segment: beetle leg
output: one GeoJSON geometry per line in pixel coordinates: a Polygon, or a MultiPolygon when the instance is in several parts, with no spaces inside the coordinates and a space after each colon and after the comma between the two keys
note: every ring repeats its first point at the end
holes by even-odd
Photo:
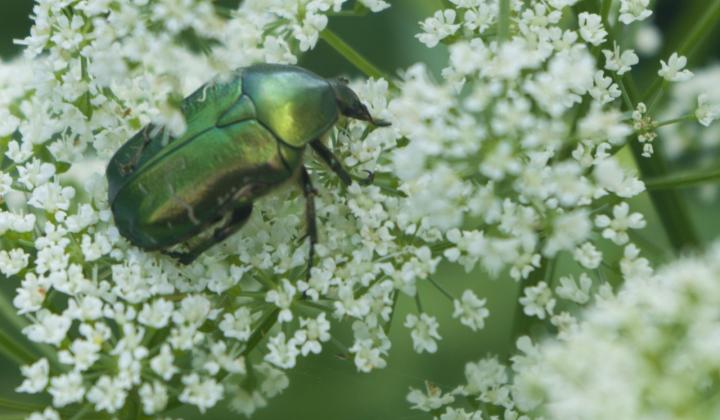
{"type": "MultiPolygon", "coordinates": [[[[353,177],[342,165],[339,159],[318,139],[311,141],[311,146],[323,161],[329,166],[332,171],[336,173],[343,183],[348,186],[352,183],[353,177]]],[[[361,184],[371,184],[373,179],[373,174],[372,171],[367,179],[360,181],[361,184]]]]}
{"type": "Polygon", "coordinates": [[[312,184],[312,182],[306,168],[302,167],[300,176],[301,187],[305,198],[306,206],[305,211],[307,235],[309,239],[309,247],[308,266],[306,275],[308,280],[309,280],[314,257],[315,246],[318,236],[317,231],[316,216],[315,201],[314,197],[317,193],[312,184]]]}
{"type": "Polygon", "coordinates": [[[152,139],[149,135],[150,130],[154,129],[154,125],[150,124],[142,128],[143,142],[137,149],[135,153],[131,159],[126,163],[121,166],[122,172],[126,174],[129,173],[135,169],[143,154],[148,145],[151,143],[152,139]]]}
{"type": "Polygon", "coordinates": [[[214,245],[221,242],[241,228],[248,220],[252,212],[253,204],[247,204],[233,210],[229,220],[215,230],[209,237],[198,243],[191,246],[188,252],[164,252],[170,256],[176,258],[183,264],[189,264],[195,260],[198,256],[214,245]]]}

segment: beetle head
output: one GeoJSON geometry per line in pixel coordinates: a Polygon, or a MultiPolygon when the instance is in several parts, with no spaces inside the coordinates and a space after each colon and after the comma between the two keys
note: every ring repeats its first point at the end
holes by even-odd
{"type": "Polygon", "coordinates": [[[382,120],[373,118],[366,107],[361,101],[355,93],[355,92],[348,87],[348,80],[340,78],[329,82],[334,91],[339,109],[342,114],[348,117],[357,119],[367,121],[376,126],[383,127],[391,125],[389,122],[382,120]]]}

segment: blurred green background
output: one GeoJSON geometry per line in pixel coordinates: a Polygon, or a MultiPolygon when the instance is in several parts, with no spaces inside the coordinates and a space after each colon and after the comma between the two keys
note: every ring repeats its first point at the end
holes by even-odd
{"type": "MultiPolygon", "coordinates": [[[[414,311],[414,301],[401,296],[390,334],[393,346],[386,369],[367,374],[357,373],[352,361],[338,359],[330,345],[323,355],[300,359],[299,366],[290,373],[290,388],[255,414],[255,419],[332,419],[355,420],[428,418],[424,413],[410,410],[405,400],[409,386],[421,387],[426,379],[448,390],[462,382],[464,363],[492,353],[506,357],[518,285],[509,279],[492,279],[480,270],[467,274],[456,266],[442,266],[436,280],[457,297],[465,288],[474,288],[479,295],[487,298],[491,316],[484,330],[476,334],[451,319],[452,304],[433,288],[421,285],[420,292],[426,311],[438,315],[442,338],[438,353],[433,355],[418,355],[413,350],[408,331],[401,325],[408,311],[414,311]]],[[[422,60],[438,75],[447,53],[442,45],[430,51],[415,40],[419,21],[441,6],[442,0],[391,0],[393,7],[382,13],[361,18],[337,17],[331,19],[329,27],[388,74],[422,60]]],[[[706,0],[665,0],[659,2],[654,19],[668,40],[660,57],[665,57],[678,46],[674,41],[688,30],[698,9],[706,7],[706,0]]],[[[0,57],[6,60],[19,52],[12,40],[26,35],[29,31],[32,2],[27,0],[3,0],[0,11],[0,57]]],[[[347,75],[361,76],[352,66],[320,40],[316,49],[302,58],[301,64],[325,76],[347,75]]],[[[684,194],[691,208],[696,227],[705,240],[715,238],[720,230],[717,203],[698,202],[691,190],[684,194]]],[[[658,249],[670,249],[647,197],[643,195],[635,204],[648,217],[648,228],[634,238],[640,244],[647,243],[658,249]]],[[[31,400],[13,393],[13,389],[21,382],[17,366],[0,357],[0,399],[31,400]]],[[[694,67],[717,59],[720,45],[717,31],[692,59],[694,67]]],[[[223,409],[214,409],[202,416],[194,409],[176,413],[187,418],[228,418],[223,409]]],[[[641,68],[639,80],[641,85],[657,70],[657,57],[641,68]]],[[[343,332],[336,326],[333,332],[345,343],[351,344],[348,324],[343,332]]],[[[16,284],[0,284],[6,296],[12,297],[16,284]]],[[[657,261],[665,257],[661,251],[651,256],[657,261]]],[[[4,331],[11,332],[13,328],[6,326],[4,331]]],[[[580,3],[591,5],[591,0],[580,3]]],[[[562,273],[562,263],[557,272],[562,273]]]]}

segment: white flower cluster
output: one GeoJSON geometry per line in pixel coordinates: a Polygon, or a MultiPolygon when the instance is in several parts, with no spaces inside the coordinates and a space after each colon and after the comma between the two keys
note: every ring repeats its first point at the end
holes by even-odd
{"type": "MultiPolygon", "coordinates": [[[[26,379],[17,391],[50,394],[55,409],[79,403],[117,416],[137,396],[145,414],[154,415],[185,403],[206,411],[228,396],[231,408],[248,415],[289,385],[283,370],[295,366],[297,357],[318,353],[330,339],[331,319],[357,319],[353,352],[360,371],[382,366],[390,345],[382,327],[390,320],[396,292],[414,290],[414,282],[433,273],[437,260],[422,241],[417,246],[395,240],[394,216],[400,194],[386,195],[377,187],[340,190],[325,169],[316,168],[321,242],[315,268],[307,281],[302,273],[308,261],[299,191],[290,189],[257,204],[253,218],[241,233],[209,252],[192,265],[184,267],[171,258],[138,250],[120,236],[109,211],[104,168],[110,155],[136,131],[151,121],[179,134],[186,127],[177,105],[182,96],[207,80],[209,75],[257,62],[295,63],[297,53],[313,47],[327,23],[327,14],[340,11],[345,1],[245,1],[235,11],[220,10],[207,1],[135,1],[97,2],[82,0],[45,1],[35,5],[32,34],[21,42],[26,46],[24,60],[0,65],[0,138],[6,160],[0,173],[2,248],[0,252],[0,272],[17,280],[16,309],[31,321],[23,331],[32,342],[50,344],[55,352],[22,369],[26,379]],[[273,325],[283,323],[283,333],[273,325]]],[[[345,146],[336,150],[354,170],[381,170],[377,163],[384,149],[396,144],[394,131],[372,132],[363,140],[364,125],[356,123],[333,135],[345,146]]],[[[384,112],[388,85],[386,81],[372,81],[360,89],[376,115],[384,112]]],[[[359,2],[375,12],[390,6],[381,0],[364,0],[359,2]]],[[[51,418],[55,412],[51,407],[41,416],[51,418]]]]}
{"type": "MultiPolygon", "coordinates": [[[[603,259],[595,232],[621,246],[629,241],[628,231],[645,227],[641,214],[631,212],[626,200],[645,191],[643,183],[615,159],[613,153],[633,131],[620,110],[620,88],[615,81],[639,61],[632,50],[621,51],[617,44],[610,45],[601,16],[586,12],[578,15],[578,28],[567,27],[561,20],[562,13],[575,2],[544,2],[526,6],[519,2],[511,2],[511,38],[502,43],[483,36],[496,25],[468,25],[467,21],[484,12],[486,22],[497,23],[495,1],[454,1],[458,8],[446,10],[423,22],[419,39],[430,46],[449,35],[449,66],[443,70],[444,82],[435,84],[422,64],[406,70],[399,94],[389,105],[399,133],[410,140],[407,147],[393,151],[393,171],[400,177],[407,207],[402,212],[407,231],[425,238],[444,237],[448,244],[442,255],[471,269],[478,263],[493,275],[506,271],[516,280],[528,279],[541,265],[542,259],[568,252],[580,266],[595,269],[603,259]],[[605,68],[593,52],[597,46],[604,55],[605,68]],[[453,16],[463,16],[463,25],[453,25],[453,16]],[[586,100],[590,106],[579,107],[586,100]]],[[[553,315],[553,305],[541,285],[527,292],[522,300],[528,315],[544,318],[553,315]]]]}
{"type": "Polygon", "coordinates": [[[515,402],[523,401],[522,410],[546,415],[550,418],[602,419],[715,418],[720,409],[717,398],[718,380],[714,374],[720,367],[717,355],[720,333],[717,319],[720,300],[720,244],[716,244],[705,256],[681,259],[651,275],[629,279],[615,297],[600,300],[583,313],[583,321],[562,339],[541,344],[533,356],[534,360],[520,372],[514,381],[515,402]]]}

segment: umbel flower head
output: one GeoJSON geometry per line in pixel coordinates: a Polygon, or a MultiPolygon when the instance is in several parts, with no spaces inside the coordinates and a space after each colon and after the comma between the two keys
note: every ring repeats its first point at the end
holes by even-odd
{"type": "MultiPolygon", "coordinates": [[[[0,169],[0,271],[18,284],[13,305],[29,321],[23,332],[46,356],[25,365],[19,392],[48,393],[54,406],[38,416],[53,417],[57,410],[79,408],[118,415],[130,407],[140,407],[146,415],[161,415],[184,403],[204,412],[224,400],[234,410],[249,415],[289,385],[285,371],[331,344],[348,354],[362,373],[386,366],[391,343],[387,335],[399,298],[416,298],[417,310],[403,318],[416,352],[436,353],[444,334],[436,316],[422,310],[417,285],[427,281],[449,298],[454,317],[473,332],[482,329],[489,314],[485,299],[470,290],[455,298],[431,278],[442,260],[527,283],[519,301],[526,316],[548,321],[567,333],[574,323],[561,309],[560,300],[586,303],[592,288],[607,296],[606,274],[618,270],[627,278],[648,276],[649,266],[632,240],[632,231],[645,227],[645,219],[626,201],[644,192],[644,183],[613,156],[635,131],[620,102],[619,78],[638,63],[633,51],[614,42],[602,16],[587,12],[575,23],[561,19],[577,1],[510,2],[504,38],[492,33],[504,18],[492,0],[456,0],[421,23],[418,40],[430,48],[446,42],[451,53],[438,81],[422,62],[408,67],[397,79],[375,78],[353,85],[373,115],[392,122],[392,128],[368,129],[364,123],[343,121],[325,139],[351,173],[375,172],[375,184],[340,187],[330,170],[306,157],[317,191],[319,241],[309,278],[305,274],[307,253],[301,191],[289,188],[255,202],[252,217],[239,233],[214,247],[187,267],[164,255],[135,248],[120,235],[110,212],[104,173],[109,157],[132,135],[151,122],[179,135],[187,127],[178,106],[182,98],[213,76],[257,62],[296,63],[299,54],[313,48],[325,31],[329,14],[348,10],[344,0],[246,0],[234,10],[221,10],[209,1],[38,1],[23,59],[0,66],[0,147],[5,158],[0,169]],[[559,289],[542,280],[549,263],[560,256],[569,256],[580,270],[594,270],[566,280],[559,289]],[[346,345],[330,338],[341,325],[352,325],[352,342],[346,345]],[[620,259],[600,250],[615,247],[620,259]]],[[[508,407],[509,389],[503,369],[490,360],[469,372],[492,372],[492,380],[480,378],[473,385],[490,403],[508,407]]],[[[627,23],[648,18],[647,1],[621,1],[621,20],[627,23]]],[[[430,386],[431,402],[414,393],[416,405],[432,409],[453,400],[430,386]]],[[[662,72],[674,81],[687,78],[677,55],[662,72]]],[[[381,0],[360,0],[353,8],[381,12],[390,4],[381,0]]],[[[528,338],[520,344],[529,355],[534,350],[528,338]]]]}
{"type": "Polygon", "coordinates": [[[583,313],[582,322],[562,339],[541,344],[533,364],[518,372],[514,385],[518,394],[528,393],[523,409],[543,413],[551,418],[602,419],[612,418],[633,419],[678,418],[708,419],[715,418],[720,409],[716,398],[718,381],[714,374],[720,367],[717,355],[719,327],[717,321],[720,298],[720,244],[715,244],[705,255],[681,259],[658,271],[656,275],[630,278],[616,296],[601,300],[583,313]]]}
{"type": "MultiPolygon", "coordinates": [[[[536,418],[596,420],[605,419],[646,419],[673,418],[714,419],[720,410],[717,398],[718,379],[715,374],[720,368],[720,360],[717,356],[720,329],[717,324],[720,298],[720,243],[716,243],[704,255],[681,258],[653,273],[627,275],[622,288],[615,294],[606,289],[598,292],[590,305],[576,318],[565,313],[554,322],[561,331],[559,336],[534,344],[527,335],[517,339],[517,351],[508,367],[492,356],[465,365],[465,384],[446,392],[431,383],[426,383],[426,392],[413,388],[407,396],[412,408],[441,414],[440,419],[482,419],[484,410],[468,411],[453,406],[460,400],[469,400],[480,406],[505,413],[506,418],[536,418]]],[[[566,278],[561,278],[562,290],[557,291],[559,296],[571,298],[578,303],[587,303],[587,296],[566,278]]]]}

